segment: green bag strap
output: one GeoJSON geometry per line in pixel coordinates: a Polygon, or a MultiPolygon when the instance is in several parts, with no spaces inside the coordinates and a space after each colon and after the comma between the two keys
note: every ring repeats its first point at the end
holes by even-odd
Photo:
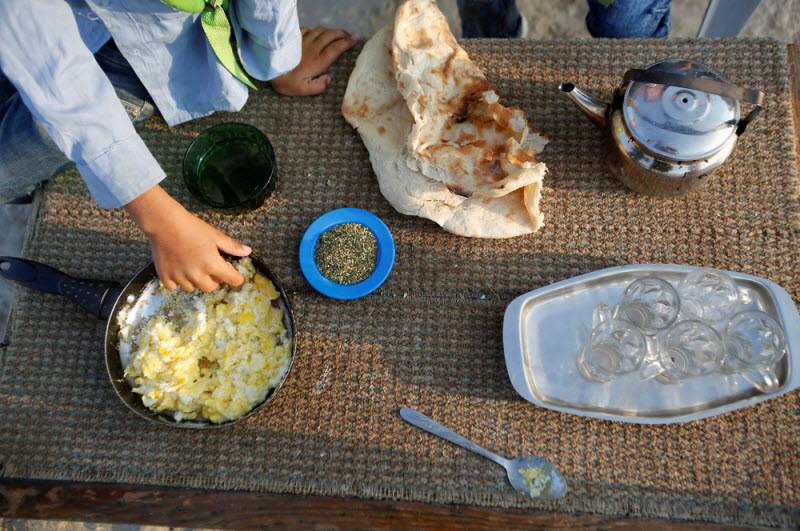
{"type": "Polygon", "coordinates": [[[230,43],[231,27],[225,12],[228,6],[228,0],[162,0],[162,2],[178,10],[193,13],[200,13],[202,27],[212,48],[222,65],[238,79],[251,88],[258,90],[239,63],[230,43]]]}

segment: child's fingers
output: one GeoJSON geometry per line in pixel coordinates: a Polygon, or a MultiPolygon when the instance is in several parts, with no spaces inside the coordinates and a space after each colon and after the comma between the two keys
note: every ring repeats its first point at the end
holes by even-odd
{"type": "Polygon", "coordinates": [[[319,56],[323,63],[325,70],[346,51],[353,47],[358,41],[348,34],[346,36],[333,40],[330,42],[320,51],[319,56]]]}
{"type": "Polygon", "coordinates": [[[237,271],[231,264],[223,260],[223,266],[215,270],[212,274],[215,278],[232,286],[240,286],[245,280],[242,274],[237,271]]]}
{"type": "Polygon", "coordinates": [[[196,287],[194,283],[184,276],[178,276],[175,280],[184,292],[189,292],[193,291],[196,287]]]}
{"type": "Polygon", "coordinates": [[[331,78],[329,75],[325,74],[317,77],[306,80],[302,93],[303,96],[310,96],[320,94],[326,90],[331,78]]]}
{"type": "Polygon", "coordinates": [[[230,255],[243,257],[249,255],[251,251],[251,248],[226,235],[223,233],[219,232],[217,241],[216,242],[218,249],[230,255]]]}
{"type": "Polygon", "coordinates": [[[178,285],[173,279],[169,278],[165,278],[163,274],[161,272],[157,271],[157,273],[160,279],[162,279],[162,283],[167,290],[174,291],[178,286],[178,285]]]}
{"type": "Polygon", "coordinates": [[[319,54],[327,46],[332,42],[339,39],[350,39],[353,37],[347,32],[340,29],[327,29],[313,40],[313,49],[319,54]]]}
{"type": "Polygon", "coordinates": [[[194,283],[196,286],[198,288],[205,293],[209,293],[217,288],[220,282],[215,277],[206,275],[201,278],[196,280],[194,283]]]}
{"type": "Polygon", "coordinates": [[[164,287],[169,290],[173,291],[178,288],[179,284],[176,279],[174,275],[170,272],[164,270],[163,266],[159,260],[153,260],[156,268],[156,273],[164,287]]]}
{"type": "Polygon", "coordinates": [[[308,42],[311,43],[328,29],[324,27],[319,26],[315,28],[310,30],[309,30],[302,34],[304,43],[308,42]]]}

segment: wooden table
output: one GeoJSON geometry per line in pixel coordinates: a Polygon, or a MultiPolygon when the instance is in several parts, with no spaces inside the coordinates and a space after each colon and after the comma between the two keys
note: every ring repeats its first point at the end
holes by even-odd
{"type": "MultiPolygon", "coordinates": [[[[130,523],[179,527],[232,528],[236,529],[273,526],[285,528],[386,528],[390,527],[498,529],[570,527],[593,528],[615,528],[684,529],[724,527],[709,523],[551,512],[535,512],[512,509],[312,496],[279,495],[258,493],[165,488],[111,484],[0,479],[0,515],[6,518],[64,520],[92,522],[130,523]]],[[[796,149],[800,153],[800,43],[788,44],[792,76],[792,96],[796,149]]]]}

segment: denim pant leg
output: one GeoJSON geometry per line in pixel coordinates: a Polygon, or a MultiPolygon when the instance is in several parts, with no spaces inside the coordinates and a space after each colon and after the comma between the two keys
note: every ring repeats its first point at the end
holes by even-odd
{"type": "Polygon", "coordinates": [[[589,9],[586,19],[587,30],[595,37],[620,38],[638,38],[667,37],[669,33],[670,21],[670,0],[587,0],[589,9]]]}
{"type": "MultiPolygon", "coordinates": [[[[0,71],[0,204],[18,202],[29,202],[32,193],[46,180],[62,171],[72,164],[28,110],[15,88],[0,71]]],[[[96,59],[109,78],[126,111],[135,125],[153,114],[155,109],[146,91],[125,59],[111,41],[96,54],[96,59]]]]}
{"type": "Polygon", "coordinates": [[[16,90],[7,78],[0,73],[0,130],[0,204],[19,202],[29,202],[31,193],[45,180],[69,166],[70,162],[30,113],[16,90]]]}
{"type": "Polygon", "coordinates": [[[97,62],[106,74],[114,88],[116,93],[133,124],[137,125],[154,114],[156,110],[151,98],[128,62],[117,48],[113,41],[109,42],[95,54],[97,62]]]}
{"type": "Polygon", "coordinates": [[[461,20],[462,38],[514,38],[519,34],[522,22],[515,0],[458,0],[457,4],[461,20]]]}

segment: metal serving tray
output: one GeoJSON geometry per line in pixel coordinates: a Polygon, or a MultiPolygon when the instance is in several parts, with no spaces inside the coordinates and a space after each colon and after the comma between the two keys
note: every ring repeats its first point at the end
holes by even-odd
{"type": "Polygon", "coordinates": [[[506,364],[513,387],[523,398],[537,405],[562,412],[608,420],[647,424],[662,424],[691,421],[720,414],[761,402],[797,388],[800,384],[800,316],[790,295],[777,284],[759,277],[728,271],[739,287],[753,302],[751,307],[761,309],[775,318],[785,328],[788,353],[778,363],[776,371],[781,387],[774,393],[762,394],[739,375],[714,374],[676,384],[665,384],[655,379],[642,382],[636,373],[620,376],[608,383],[596,383],[585,379],[578,371],[579,330],[591,328],[593,307],[604,302],[611,307],[619,301],[626,286],[637,278],[654,274],[674,283],[698,268],[684,265],[645,264],[609,268],[562,281],[517,297],[507,307],[504,318],[503,337],[506,364]]]}

